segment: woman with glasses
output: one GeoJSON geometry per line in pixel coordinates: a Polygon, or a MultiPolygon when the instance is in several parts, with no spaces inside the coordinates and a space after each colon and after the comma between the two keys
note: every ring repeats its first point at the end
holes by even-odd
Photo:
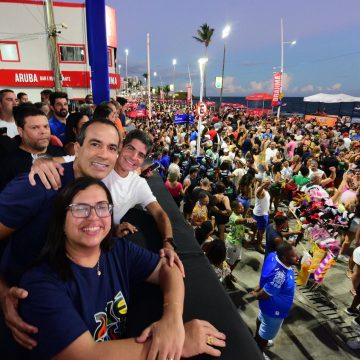
{"type": "Polygon", "coordinates": [[[38,345],[29,351],[22,357],[30,359],[116,359],[151,359],[172,360],[195,355],[204,352],[218,357],[221,352],[211,346],[223,347],[225,336],[206,321],[195,320],[184,325],[182,319],[184,288],[181,273],[177,267],[170,267],[164,259],[122,238],[112,238],[112,213],[113,207],[110,193],[102,182],[85,176],[76,180],[63,189],[56,200],[48,237],[39,263],[27,272],[22,279],[21,286],[29,292],[28,298],[21,304],[21,313],[24,319],[38,327],[39,331],[35,336],[38,345]],[[136,339],[121,339],[126,329],[130,284],[145,281],[161,285],[163,293],[163,313],[160,320],[152,324],[136,339]]]}

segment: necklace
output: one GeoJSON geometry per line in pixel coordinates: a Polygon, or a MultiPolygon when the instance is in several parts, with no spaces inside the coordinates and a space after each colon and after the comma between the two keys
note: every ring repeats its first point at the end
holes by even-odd
{"type": "MultiPolygon", "coordinates": [[[[101,256],[101,249],[100,252],[98,260],[96,264],[96,270],[97,276],[101,277],[102,273],[100,269],[100,263],[99,265],[101,256]]],[[[73,262],[77,264],[77,263],[73,257],[67,252],[66,254],[69,259],[73,261],[73,262]]]]}

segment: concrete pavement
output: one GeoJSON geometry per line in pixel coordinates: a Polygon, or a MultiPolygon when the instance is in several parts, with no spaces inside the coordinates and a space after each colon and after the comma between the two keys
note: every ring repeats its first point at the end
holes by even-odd
{"type": "MultiPolygon", "coordinates": [[[[352,350],[346,345],[347,341],[360,341],[360,337],[350,324],[353,318],[345,313],[344,309],[349,306],[352,300],[352,295],[350,294],[351,282],[346,276],[347,263],[337,263],[330,270],[322,285],[317,289],[312,289],[301,287],[296,288],[294,304],[289,317],[284,323],[278,335],[274,340],[274,344],[266,353],[272,359],[290,359],[294,360],[311,359],[319,360],[346,359],[360,359],[360,350],[352,350]]],[[[258,313],[258,302],[247,293],[249,288],[254,288],[258,283],[264,256],[255,251],[244,249],[241,262],[236,267],[233,273],[237,281],[236,286],[238,290],[228,292],[250,330],[254,333],[256,317],[258,313]]]]}

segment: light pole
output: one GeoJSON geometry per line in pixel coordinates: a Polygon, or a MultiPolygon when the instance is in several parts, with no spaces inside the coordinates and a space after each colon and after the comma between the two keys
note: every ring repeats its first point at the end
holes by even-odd
{"type": "MultiPolygon", "coordinates": [[[[283,18],[281,18],[281,19],[281,65],[280,70],[281,74],[280,91],[280,95],[282,92],[283,88],[284,62],[284,44],[295,45],[296,43],[295,39],[294,41],[292,41],[284,42],[283,20],[283,18]]],[[[277,113],[277,117],[278,119],[280,118],[281,106],[280,104],[278,107],[277,113]]]]}
{"type": "MultiPolygon", "coordinates": [[[[204,75],[206,64],[208,60],[208,58],[201,58],[198,60],[200,72],[200,97],[199,102],[202,102],[203,100],[204,80],[204,75]]],[[[201,130],[201,119],[200,115],[198,120],[197,139],[197,156],[200,156],[200,150],[201,130]]]]}
{"type": "Polygon", "coordinates": [[[177,61],[178,60],[174,59],[172,60],[173,70],[173,104],[174,106],[175,98],[175,73],[177,61]]]}
{"type": "Polygon", "coordinates": [[[126,96],[128,96],[128,69],[127,71],[128,67],[127,68],[128,60],[128,56],[129,50],[127,49],[125,49],[125,68],[126,84],[126,96]]]}
{"type": "Polygon", "coordinates": [[[223,56],[222,71],[221,84],[220,101],[220,105],[221,107],[223,91],[224,73],[225,60],[226,50],[226,39],[230,32],[230,26],[228,25],[223,29],[222,34],[222,39],[224,39],[224,49],[223,56]]]}

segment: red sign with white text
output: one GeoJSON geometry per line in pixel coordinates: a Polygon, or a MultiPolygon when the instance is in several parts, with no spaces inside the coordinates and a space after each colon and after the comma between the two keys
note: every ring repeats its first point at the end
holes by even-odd
{"type": "Polygon", "coordinates": [[[191,102],[192,94],[192,86],[191,84],[187,84],[187,102],[189,103],[191,102]]]}
{"type": "MultiPolygon", "coordinates": [[[[42,88],[54,87],[53,72],[49,70],[40,70],[6,69],[0,69],[0,86],[5,87],[44,87],[42,88]]],[[[62,87],[86,88],[90,88],[90,72],[80,71],[62,71],[62,87]]],[[[121,85],[120,76],[119,74],[109,73],[109,83],[111,89],[119,89],[121,85]]]]}
{"type": "Polygon", "coordinates": [[[281,88],[282,78],[282,73],[280,72],[276,72],[274,73],[273,74],[273,93],[272,106],[278,106],[279,104],[279,97],[281,88]]]}

